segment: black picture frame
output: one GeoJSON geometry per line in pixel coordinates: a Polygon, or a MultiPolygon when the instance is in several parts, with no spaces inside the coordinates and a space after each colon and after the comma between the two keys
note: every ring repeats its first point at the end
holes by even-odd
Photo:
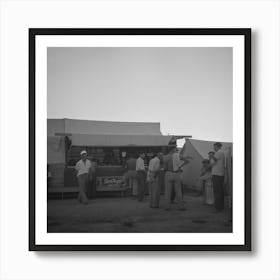
{"type": "Polygon", "coordinates": [[[171,29],[167,28],[159,29],[92,29],[55,28],[53,29],[48,28],[31,28],[29,31],[29,250],[32,251],[252,251],[251,240],[251,28],[228,28],[194,29],[171,29]],[[244,60],[245,98],[245,129],[244,134],[245,152],[244,157],[245,165],[245,176],[244,180],[245,184],[245,217],[244,245],[149,245],[37,245],[35,241],[35,168],[36,168],[35,155],[36,144],[35,137],[35,101],[36,97],[35,86],[35,39],[37,35],[218,35],[222,36],[227,35],[244,35],[244,51],[245,55],[244,60]]]}

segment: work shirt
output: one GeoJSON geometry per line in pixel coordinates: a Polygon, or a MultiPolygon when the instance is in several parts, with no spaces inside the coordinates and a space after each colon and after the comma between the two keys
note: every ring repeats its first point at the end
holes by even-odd
{"type": "Polygon", "coordinates": [[[86,173],[88,174],[91,167],[92,166],[90,161],[87,159],[86,159],[85,163],[82,159],[78,161],[75,167],[75,168],[77,171],[77,177],[81,175],[86,173]]]}
{"type": "Polygon", "coordinates": [[[163,166],[165,171],[177,172],[182,164],[182,160],[181,162],[179,153],[174,153],[172,154],[168,154],[168,155],[164,157],[164,164],[163,166]]]}
{"type": "Polygon", "coordinates": [[[181,162],[180,158],[179,153],[175,153],[172,155],[173,167],[173,171],[178,171],[181,165],[181,162]]]}
{"type": "Polygon", "coordinates": [[[224,176],[225,174],[225,155],[223,151],[222,150],[218,150],[215,154],[214,157],[218,160],[212,162],[212,175],[220,176],[224,176]]]}
{"type": "Polygon", "coordinates": [[[128,159],[126,163],[127,169],[130,170],[136,170],[136,159],[132,158],[130,159],[128,159]]]}
{"type": "Polygon", "coordinates": [[[173,156],[170,154],[166,155],[164,158],[164,162],[163,167],[165,171],[169,171],[173,172],[174,171],[173,168],[173,156]]]}
{"type": "Polygon", "coordinates": [[[91,172],[94,173],[95,173],[98,166],[97,162],[93,161],[91,161],[91,172]]]}
{"type": "Polygon", "coordinates": [[[156,178],[156,174],[157,176],[156,172],[160,170],[161,166],[160,165],[160,159],[157,157],[155,157],[151,159],[149,163],[148,171],[147,176],[147,181],[150,182],[154,181],[156,178]]]}
{"type": "Polygon", "coordinates": [[[139,157],[136,162],[136,171],[141,171],[141,170],[145,171],[145,169],[144,160],[140,157],[139,157]]]}
{"type": "Polygon", "coordinates": [[[160,170],[160,161],[158,157],[155,157],[150,160],[148,170],[152,172],[158,172],[156,171],[160,170]]]}

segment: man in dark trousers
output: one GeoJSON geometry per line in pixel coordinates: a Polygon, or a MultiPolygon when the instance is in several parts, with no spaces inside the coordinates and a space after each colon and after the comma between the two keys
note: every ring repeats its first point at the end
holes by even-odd
{"type": "Polygon", "coordinates": [[[136,162],[137,181],[138,190],[137,191],[138,201],[143,201],[144,197],[145,188],[146,184],[146,178],[147,176],[145,167],[144,162],[145,155],[144,152],[141,152],[136,162]]]}
{"type": "Polygon", "coordinates": [[[98,159],[96,159],[92,158],[91,163],[91,173],[89,177],[88,191],[89,198],[96,198],[96,175],[98,164],[98,159]]]}
{"type": "Polygon", "coordinates": [[[215,204],[216,213],[221,212],[224,208],[224,191],[225,169],[226,169],[225,162],[225,155],[223,151],[221,150],[222,146],[221,142],[217,142],[213,145],[215,153],[214,155],[209,155],[210,157],[212,169],[212,175],[213,187],[215,202],[214,206],[215,204]]]}

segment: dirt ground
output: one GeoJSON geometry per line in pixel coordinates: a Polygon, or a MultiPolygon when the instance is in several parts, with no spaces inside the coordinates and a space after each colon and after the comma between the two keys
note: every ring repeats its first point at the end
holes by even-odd
{"type": "Polygon", "coordinates": [[[142,203],[130,197],[123,197],[101,198],[90,200],[88,205],[80,204],[76,199],[52,200],[48,200],[48,232],[193,232],[197,233],[208,232],[232,232],[232,225],[230,211],[227,209],[219,213],[214,213],[214,206],[203,205],[203,199],[194,195],[184,195],[184,200],[186,207],[186,211],[181,211],[177,209],[177,203],[172,204],[171,212],[164,210],[164,199],[161,195],[160,206],[158,209],[149,207],[149,199],[147,195],[142,203]]]}

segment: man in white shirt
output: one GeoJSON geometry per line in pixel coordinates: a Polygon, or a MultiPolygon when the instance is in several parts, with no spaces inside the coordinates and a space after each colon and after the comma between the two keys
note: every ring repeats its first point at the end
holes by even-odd
{"type": "Polygon", "coordinates": [[[88,204],[88,199],[86,193],[86,189],[88,185],[89,179],[91,172],[91,164],[90,160],[87,159],[87,153],[84,149],[80,154],[81,155],[81,159],[77,162],[75,168],[77,172],[78,183],[79,187],[79,193],[77,199],[78,201],[83,203],[84,204],[88,204]]]}
{"type": "Polygon", "coordinates": [[[222,146],[221,142],[217,142],[213,145],[215,153],[214,155],[210,155],[210,159],[212,168],[212,173],[213,189],[214,193],[215,203],[216,212],[221,212],[224,208],[224,189],[225,167],[226,169],[225,162],[225,155],[223,151],[221,150],[222,146]]]}
{"type": "Polygon", "coordinates": [[[146,174],[144,162],[145,154],[142,152],[141,152],[136,162],[137,181],[138,189],[137,193],[138,199],[138,201],[143,201],[144,197],[144,193],[146,184],[146,174]]]}
{"type": "Polygon", "coordinates": [[[150,160],[148,169],[147,178],[148,185],[149,189],[150,199],[150,207],[153,208],[158,208],[159,206],[160,194],[160,190],[158,174],[161,168],[160,160],[158,154],[155,154],[153,158],[150,160]]]}

